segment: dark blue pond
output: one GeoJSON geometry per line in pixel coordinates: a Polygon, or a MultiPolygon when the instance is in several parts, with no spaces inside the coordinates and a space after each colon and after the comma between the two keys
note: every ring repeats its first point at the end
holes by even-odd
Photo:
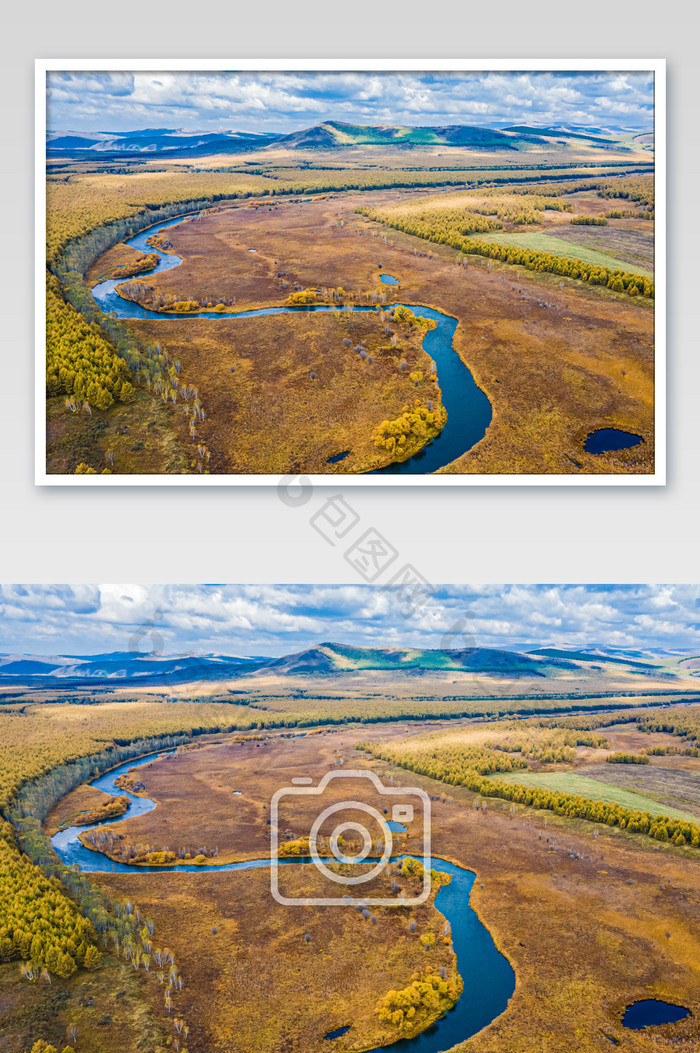
{"type": "Polygon", "coordinates": [[[333,1040],[338,1038],[342,1036],[347,1033],[350,1029],[351,1025],[345,1025],[327,1033],[324,1037],[325,1040],[333,1040]]]}
{"type": "MultiPolygon", "coordinates": [[[[464,981],[464,990],[455,1008],[420,1035],[393,1044],[388,1048],[405,1053],[443,1053],[480,1030],[504,1011],[515,988],[515,976],[509,962],[497,949],[490,934],[470,905],[469,896],[476,875],[439,857],[432,857],[432,866],[451,875],[450,885],[440,887],[434,903],[449,923],[459,973],[464,981]]],[[[83,871],[94,873],[134,873],[234,871],[270,867],[269,858],[234,863],[200,866],[190,863],[167,866],[144,866],[117,862],[82,846],[77,834],[92,827],[72,827],[58,832],[50,841],[65,865],[77,865],[83,871]]],[[[128,761],[90,783],[112,796],[123,795],[127,792],[115,786],[114,781],[118,776],[175,751],[171,750],[128,761]]],[[[154,801],[128,793],[132,805],[123,818],[146,813],[155,807],[154,801]]],[[[279,865],[297,865],[312,864],[311,857],[279,859],[279,865]]],[[[349,1029],[350,1025],[326,1034],[326,1038],[339,1037],[349,1029]]],[[[402,825],[393,820],[388,820],[393,830],[402,825]]],[[[104,824],[112,826],[120,819],[104,824]]],[[[370,1053],[382,1053],[378,1048],[370,1053]]]]}
{"type": "Polygon", "coordinates": [[[327,459],[326,463],[330,464],[339,462],[346,458],[349,455],[350,451],[345,451],[334,455],[327,459]]]}
{"type": "Polygon", "coordinates": [[[399,285],[399,279],[392,275],[385,273],[381,273],[379,276],[380,281],[384,284],[389,285],[399,285]]]}
{"type": "MultiPolygon", "coordinates": [[[[447,421],[439,436],[421,451],[404,462],[392,464],[369,474],[430,474],[450,463],[482,439],[491,421],[492,413],[491,405],[485,393],[477,386],[471,373],[455,350],[452,342],[458,320],[439,311],[420,305],[405,305],[418,316],[435,320],[437,327],[427,332],[422,344],[423,349],[434,359],[444,407],[447,412],[447,421]]],[[[92,290],[93,297],[105,313],[112,313],[122,319],[161,319],[173,316],[144,308],[140,304],[121,298],[115,290],[124,279],[110,279],[96,285],[92,290]]],[[[377,307],[339,307],[335,305],[261,308],[249,311],[219,313],[208,311],[176,316],[211,320],[243,318],[309,311],[377,311],[377,307]]],[[[164,230],[186,221],[187,217],[177,217],[145,230],[127,240],[126,244],[148,253],[158,252],[159,262],[149,275],[178,266],[182,261],[179,256],[161,252],[145,243],[155,231],[164,230]]]]}
{"type": "Polygon", "coordinates": [[[690,1016],[690,1010],[684,1007],[654,999],[645,999],[633,1003],[627,1007],[622,1019],[622,1025],[630,1029],[641,1030],[647,1027],[673,1023],[690,1016]]]}
{"type": "Polygon", "coordinates": [[[630,448],[644,442],[642,436],[612,428],[597,429],[588,435],[584,444],[585,451],[589,453],[598,454],[630,448]]]}

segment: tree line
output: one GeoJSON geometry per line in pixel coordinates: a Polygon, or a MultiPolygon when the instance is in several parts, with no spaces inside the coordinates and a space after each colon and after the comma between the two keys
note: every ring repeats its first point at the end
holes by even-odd
{"type": "Polygon", "coordinates": [[[477,255],[538,272],[546,272],[606,287],[615,292],[633,296],[654,297],[654,284],[648,277],[634,273],[588,263],[572,257],[565,257],[532,249],[474,239],[464,235],[457,225],[436,227],[431,220],[421,220],[418,216],[406,215],[398,216],[376,209],[366,209],[363,213],[372,219],[404,232],[436,243],[448,245],[466,255],[477,255]]]}
{"type": "Polygon", "coordinates": [[[12,826],[3,821],[0,826],[0,962],[22,960],[27,979],[35,978],[42,970],[68,980],[79,967],[96,970],[101,965],[101,954],[97,947],[97,933],[89,920],[82,916],[76,904],[71,900],[18,850],[12,826]]]}
{"type": "Polygon", "coordinates": [[[624,752],[616,752],[605,757],[606,763],[619,764],[625,764],[646,765],[650,763],[649,756],[624,752]]]}
{"type": "MultiPolygon", "coordinates": [[[[528,721],[521,729],[511,723],[495,727],[492,735],[484,726],[410,737],[393,744],[363,743],[355,747],[380,759],[451,785],[460,785],[485,798],[498,798],[531,807],[553,811],[557,814],[621,828],[680,846],[700,847],[700,825],[694,822],[648,812],[605,801],[585,798],[579,795],[518,783],[516,778],[510,783],[492,777],[499,773],[529,768],[525,757],[515,758],[512,753],[526,749],[535,759],[552,762],[546,753],[547,746],[559,747],[573,744],[599,746],[607,744],[604,737],[576,725],[615,720],[609,714],[589,718],[556,718],[549,720],[528,721]],[[519,732],[523,737],[521,744],[516,740],[519,732]]],[[[673,733],[697,736],[700,717],[676,710],[668,721],[660,714],[625,715],[621,718],[643,722],[655,730],[679,729],[673,733]],[[665,725],[655,729],[655,722],[665,725]]]]}

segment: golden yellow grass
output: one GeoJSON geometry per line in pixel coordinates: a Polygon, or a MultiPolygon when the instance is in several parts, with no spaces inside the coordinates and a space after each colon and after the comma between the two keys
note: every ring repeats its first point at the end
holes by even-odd
{"type": "Polygon", "coordinates": [[[139,389],[136,401],[130,404],[116,403],[106,411],[95,411],[91,417],[84,412],[74,413],[67,410],[64,395],[47,398],[46,411],[47,437],[47,473],[52,474],[73,474],[78,464],[85,463],[99,473],[107,469],[113,474],[181,474],[196,471],[196,449],[189,438],[185,416],[171,405],[164,405],[160,398],[139,389]]]}
{"type": "MultiPolygon", "coordinates": [[[[433,908],[374,908],[375,924],[350,907],[298,907],[278,905],[271,899],[268,870],[220,873],[148,875],[106,875],[98,880],[108,891],[133,900],[155,920],[156,930],[165,936],[181,967],[185,985],[177,1000],[178,1010],[190,1024],[189,1046],[193,1053],[274,1053],[323,1053],[325,1033],[351,1023],[352,1031],[344,1038],[341,1049],[364,1050],[398,1037],[395,1026],[379,1023],[375,1003],[390,990],[407,986],[413,974],[444,966],[449,976],[454,974],[454,955],[441,941],[445,918],[433,908]],[[419,938],[429,932],[436,938],[435,949],[425,952],[419,938]],[[416,920],[416,932],[409,932],[409,919],[416,920]]],[[[301,896],[319,895],[325,889],[313,864],[295,868],[290,887],[301,896]]]]}
{"type": "MultiPolygon", "coordinates": [[[[433,803],[433,852],[477,871],[471,902],[516,971],[517,987],[505,1013],[460,1048],[471,1053],[529,1053],[534,1049],[552,1053],[571,1048],[586,1053],[610,1049],[611,1038],[635,1053],[651,1050],[695,1050],[700,1033],[700,962],[697,927],[700,898],[699,866],[690,850],[655,849],[640,837],[603,828],[595,839],[592,825],[530,810],[489,802],[486,813],[473,810],[470,792],[394,769],[395,782],[448,793],[452,804],[433,803]],[[624,1007],[636,998],[665,997],[690,1007],[694,1017],[649,1035],[623,1030],[620,1021],[624,1007]]],[[[154,913],[161,936],[175,946],[185,979],[184,999],[193,1050],[314,1050],[325,1029],[368,1020],[383,982],[398,963],[377,954],[371,930],[358,923],[336,928],[329,917],[290,913],[285,919],[264,908],[266,876],[250,873],[226,874],[107,876],[96,880],[154,913]],[[370,955],[371,968],[361,971],[359,950],[370,955]],[[307,930],[313,937],[307,946],[302,939],[307,930]]],[[[256,744],[210,746],[139,770],[158,806],[150,815],[122,823],[123,828],[150,837],[154,845],[193,840],[237,854],[263,854],[266,842],[265,806],[272,791],[300,772],[317,779],[340,754],[349,765],[359,757],[353,746],[369,729],[328,730],[324,735],[256,744]]],[[[372,736],[390,739],[393,729],[379,726],[372,736]]],[[[386,762],[361,762],[381,773],[389,770],[386,762]]],[[[386,928],[389,944],[395,931],[386,928]]]]}
{"type": "Polygon", "coordinates": [[[137,273],[140,264],[147,260],[150,255],[123,243],[119,243],[101,255],[95,263],[89,268],[86,276],[88,283],[91,287],[100,282],[108,279],[125,278],[129,272],[137,273]]]}
{"type": "MultiPolygon", "coordinates": [[[[111,796],[88,784],[83,784],[67,797],[62,798],[51,812],[51,821],[47,823],[46,831],[50,837],[62,826],[66,826],[87,821],[86,816],[97,812],[115,799],[111,796]]],[[[96,815],[94,820],[91,817],[89,821],[98,821],[100,817],[96,815]]]]}
{"type": "Polygon", "coordinates": [[[391,457],[374,443],[374,431],[383,420],[393,420],[417,403],[440,411],[440,392],[430,373],[432,359],[422,350],[423,328],[382,320],[373,312],[302,313],[239,319],[218,318],[141,321],[131,324],[139,334],[162,345],[181,360],[184,374],[197,388],[208,414],[196,430],[211,452],[210,470],[219,473],[265,473],[276,474],[362,472],[388,464],[391,457]],[[327,464],[329,458],[345,452],[349,455],[337,463],[327,464]],[[354,348],[364,343],[367,357],[363,359],[354,348]],[[399,337],[395,347],[384,326],[399,337]],[[416,385],[410,376],[417,371],[423,375],[416,385]]]}
{"type": "Polygon", "coordinates": [[[353,213],[357,204],[386,204],[401,198],[395,191],[359,195],[345,194],[303,204],[279,203],[262,207],[225,209],[171,231],[171,239],[184,264],[154,277],[152,283],[158,291],[181,298],[236,297],[236,308],[282,303],[287,294],[281,283],[363,290],[374,288],[379,270],[395,274],[402,284],[386,289],[399,302],[430,305],[459,318],[454,346],[492,403],[493,419],[484,439],[443,471],[462,473],[650,473],[654,462],[654,358],[653,305],[625,300],[603,289],[474,258],[455,267],[456,252],[394,231],[387,232],[387,243],[371,234],[379,228],[353,213]],[[602,427],[616,427],[641,435],[645,442],[632,449],[596,456],[582,450],[587,433],[602,427]]]}
{"type": "Polygon", "coordinates": [[[42,981],[29,983],[20,979],[18,961],[0,965],[0,1053],[26,1053],[39,1038],[61,1050],[72,1047],[67,1028],[73,1024],[77,1029],[77,1049],[83,1053],[121,1053],[145,1048],[154,1053],[168,1053],[164,1031],[156,1021],[147,998],[150,982],[143,972],[137,974],[130,964],[105,956],[102,967],[96,972],[81,971],[67,981],[54,976],[50,985],[42,981]]]}

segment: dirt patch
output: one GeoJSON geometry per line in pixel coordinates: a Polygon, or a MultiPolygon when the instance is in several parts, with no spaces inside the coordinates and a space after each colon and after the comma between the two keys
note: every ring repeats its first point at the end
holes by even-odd
{"type": "Polygon", "coordinates": [[[612,750],[624,752],[640,752],[645,749],[657,746],[678,747],[679,743],[678,737],[666,732],[656,732],[642,731],[633,723],[622,723],[601,727],[596,730],[609,741],[612,750]]]}

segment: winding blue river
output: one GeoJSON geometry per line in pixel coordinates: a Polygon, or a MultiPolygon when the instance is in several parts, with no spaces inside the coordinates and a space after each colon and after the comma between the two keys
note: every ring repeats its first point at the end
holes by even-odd
{"type": "MultiPolygon", "coordinates": [[[[476,875],[439,857],[433,857],[431,865],[453,877],[450,884],[439,889],[434,904],[449,922],[460,975],[464,983],[464,990],[455,1008],[420,1035],[400,1041],[384,1049],[399,1050],[403,1053],[442,1053],[479,1031],[504,1011],[515,988],[515,976],[509,962],[497,949],[490,934],[469,904],[469,895],[476,875]]],[[[83,831],[104,825],[113,826],[119,819],[110,822],[60,830],[50,839],[54,849],[66,865],[77,865],[83,871],[93,873],[140,873],[233,871],[269,867],[269,859],[264,858],[235,863],[203,865],[188,863],[165,866],[146,866],[117,862],[82,845],[78,836],[83,831]]],[[[92,781],[91,785],[112,796],[129,796],[130,807],[122,819],[145,814],[157,807],[153,800],[132,794],[114,785],[118,776],[169,754],[173,750],[128,761],[92,781]]],[[[312,864],[311,857],[279,860],[284,865],[312,864]]],[[[334,1042],[342,1049],[341,1035],[334,1042]]],[[[382,1053],[379,1048],[369,1053],[382,1053]]]]}
{"type": "MultiPolygon", "coordinates": [[[[477,385],[471,373],[453,347],[453,337],[457,327],[456,319],[437,310],[419,305],[406,304],[418,316],[436,321],[436,328],[427,332],[422,346],[435,362],[444,406],[447,413],[447,421],[439,436],[415,455],[403,462],[397,462],[369,474],[429,474],[452,462],[482,439],[491,421],[492,413],[491,405],[486,395],[477,385]]],[[[170,318],[231,319],[315,311],[378,311],[379,307],[341,307],[337,305],[320,305],[300,307],[275,307],[236,312],[197,312],[185,315],[167,314],[151,310],[119,296],[115,288],[125,280],[121,278],[103,281],[93,288],[92,295],[103,311],[125,320],[170,318]]],[[[183,258],[147,245],[147,239],[153,234],[178,225],[188,218],[181,216],[146,229],[126,241],[127,245],[146,253],[158,253],[158,265],[149,272],[148,276],[179,266],[183,258]]]]}

